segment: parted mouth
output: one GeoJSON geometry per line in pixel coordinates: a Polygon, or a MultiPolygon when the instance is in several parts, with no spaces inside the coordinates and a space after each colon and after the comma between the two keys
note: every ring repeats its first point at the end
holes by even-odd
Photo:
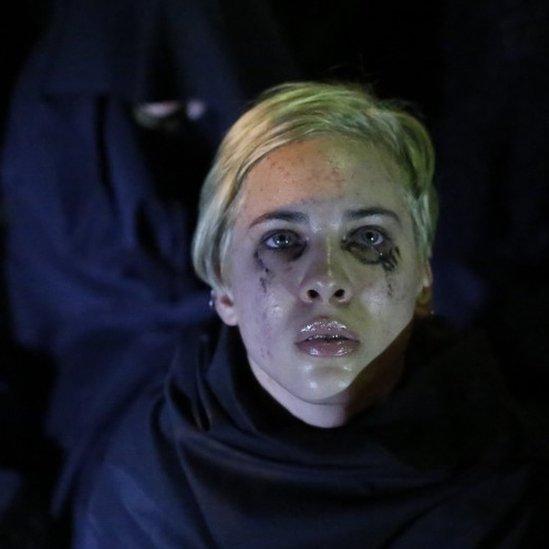
{"type": "Polygon", "coordinates": [[[304,325],[299,331],[296,343],[300,343],[308,341],[313,342],[317,341],[322,342],[329,342],[348,341],[359,342],[359,338],[357,334],[340,321],[327,317],[321,317],[304,325]]]}

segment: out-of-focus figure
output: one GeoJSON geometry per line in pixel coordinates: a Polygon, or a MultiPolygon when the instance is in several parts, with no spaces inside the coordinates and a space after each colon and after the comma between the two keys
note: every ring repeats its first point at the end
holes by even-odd
{"type": "MultiPolygon", "coordinates": [[[[132,399],[143,382],[166,368],[171,358],[174,335],[191,322],[210,316],[205,288],[191,273],[188,249],[198,187],[220,136],[253,94],[271,84],[295,76],[293,65],[280,39],[265,2],[239,2],[237,8],[224,2],[185,1],[61,0],[55,3],[50,27],[35,48],[19,80],[13,97],[4,143],[2,170],[4,209],[8,228],[6,244],[6,275],[13,335],[18,344],[46,356],[51,366],[52,387],[45,416],[45,433],[60,445],[65,455],[54,499],[54,515],[60,517],[77,478],[100,443],[112,418],[132,399]]],[[[26,369],[29,383],[35,383],[37,363],[30,361],[20,367],[26,369]]]]}

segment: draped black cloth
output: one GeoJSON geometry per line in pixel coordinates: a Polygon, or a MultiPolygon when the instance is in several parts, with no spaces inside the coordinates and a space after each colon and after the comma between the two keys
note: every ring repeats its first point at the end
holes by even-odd
{"type": "Polygon", "coordinates": [[[430,326],[419,326],[412,341],[403,378],[386,401],[362,412],[342,428],[322,429],[309,426],[289,414],[260,387],[251,373],[237,330],[222,328],[218,340],[189,334],[181,340],[179,352],[164,383],[153,384],[133,406],[112,437],[107,453],[99,458],[101,464],[80,493],[76,515],[75,546],[80,548],[219,547],[271,548],[342,547],[440,547],[462,549],[470,547],[541,547],[546,533],[543,498],[547,497],[548,464],[542,458],[547,441],[533,440],[528,427],[506,389],[484,341],[478,335],[457,341],[430,326]]]}

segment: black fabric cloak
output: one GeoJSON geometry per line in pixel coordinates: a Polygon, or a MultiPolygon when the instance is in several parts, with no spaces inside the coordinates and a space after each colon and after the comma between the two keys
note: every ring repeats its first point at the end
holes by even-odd
{"type": "Polygon", "coordinates": [[[546,547],[547,462],[543,460],[543,442],[531,439],[531,433],[505,387],[483,339],[475,335],[457,342],[430,326],[416,328],[402,379],[387,400],[359,414],[347,425],[333,429],[312,428],[289,414],[260,387],[248,366],[237,330],[222,328],[217,345],[211,337],[186,334],[167,378],[145,389],[113,435],[107,452],[98,457],[98,467],[79,492],[75,514],[74,546],[80,549],[213,547],[242,548],[428,547],[461,549],[483,547],[546,547]]]}

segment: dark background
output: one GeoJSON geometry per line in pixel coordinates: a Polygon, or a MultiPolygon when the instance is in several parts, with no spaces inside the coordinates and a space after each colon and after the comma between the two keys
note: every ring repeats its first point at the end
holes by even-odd
{"type": "MultiPolygon", "coordinates": [[[[543,282],[546,274],[549,242],[547,166],[549,154],[546,137],[549,124],[547,101],[549,65],[548,55],[549,6],[541,0],[491,0],[480,2],[396,2],[344,0],[335,5],[325,2],[270,2],[269,9],[296,71],[289,74],[312,79],[346,79],[372,83],[380,96],[401,98],[411,101],[432,131],[437,149],[437,182],[441,203],[441,215],[435,253],[437,311],[463,326],[489,315],[503,299],[513,299],[521,292],[543,282]]],[[[2,18],[3,77],[0,99],[4,123],[10,92],[27,53],[50,22],[51,7],[47,1],[27,0],[12,4],[9,15],[2,18]]],[[[239,3],[222,2],[231,26],[246,25],[246,19],[239,19],[239,3]]],[[[257,83],[251,78],[244,99],[250,99],[261,87],[278,81],[275,73],[272,82],[265,78],[257,83]]],[[[237,58],[243,63],[248,45],[234,40],[237,58]]],[[[254,55],[252,62],[261,65],[261,55],[254,55]]],[[[248,75],[255,70],[248,63],[248,75]]]]}

